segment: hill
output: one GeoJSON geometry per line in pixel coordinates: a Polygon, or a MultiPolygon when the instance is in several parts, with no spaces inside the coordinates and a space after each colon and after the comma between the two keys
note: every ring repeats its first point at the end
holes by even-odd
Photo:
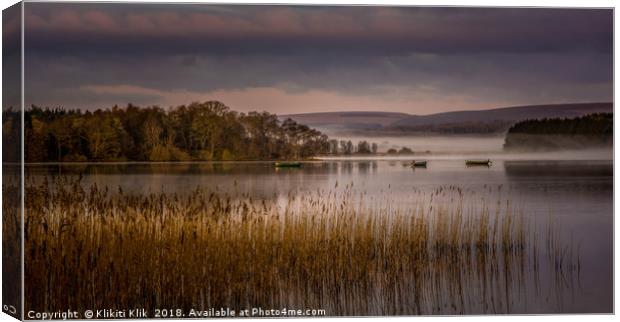
{"type": "Polygon", "coordinates": [[[481,110],[448,112],[426,115],[414,115],[403,113],[375,112],[336,112],[281,115],[281,119],[290,117],[297,122],[329,132],[344,132],[382,135],[387,134],[430,133],[449,133],[453,134],[476,133],[503,133],[513,124],[519,121],[530,119],[557,118],[571,118],[596,113],[613,113],[613,104],[609,102],[598,103],[582,103],[520,106],[481,110]]]}
{"type": "Polygon", "coordinates": [[[349,112],[336,112],[314,113],[282,115],[278,116],[282,120],[290,118],[297,122],[312,127],[324,129],[339,130],[377,130],[387,127],[400,120],[412,116],[405,113],[381,112],[372,112],[353,111],[349,112]]]}
{"type": "Polygon", "coordinates": [[[521,106],[500,108],[483,110],[450,112],[419,116],[415,115],[399,120],[391,125],[393,127],[412,127],[424,125],[431,125],[455,123],[506,121],[517,121],[529,119],[535,119],[565,117],[576,117],[588,114],[597,113],[611,113],[613,108],[612,103],[580,103],[576,104],[564,104],[521,106]]]}

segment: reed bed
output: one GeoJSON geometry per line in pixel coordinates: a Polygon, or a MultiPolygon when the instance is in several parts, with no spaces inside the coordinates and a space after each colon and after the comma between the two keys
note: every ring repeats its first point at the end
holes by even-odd
{"type": "Polygon", "coordinates": [[[19,167],[3,165],[3,179],[2,202],[3,206],[2,213],[2,272],[3,276],[2,291],[3,303],[11,305],[15,308],[15,312],[9,312],[13,310],[5,309],[5,312],[13,313],[20,312],[21,286],[22,269],[21,260],[21,199],[21,192],[19,188],[19,167]]]}
{"type": "Polygon", "coordinates": [[[328,315],[369,315],[510,313],[523,311],[522,303],[533,293],[540,292],[540,275],[547,270],[554,287],[567,288],[579,265],[572,246],[561,244],[552,224],[538,232],[535,226],[507,202],[470,203],[458,187],[444,187],[406,206],[384,197],[384,202],[363,202],[370,197],[348,186],[305,194],[293,193],[280,199],[256,199],[243,193],[231,194],[198,188],[187,194],[154,193],[137,194],[95,185],[85,188],[78,177],[53,182],[28,182],[26,189],[26,310],[48,311],[70,309],[182,308],[186,310],[227,307],[233,309],[261,308],[324,309],[328,315]],[[452,201],[440,203],[439,196],[452,201]]]}

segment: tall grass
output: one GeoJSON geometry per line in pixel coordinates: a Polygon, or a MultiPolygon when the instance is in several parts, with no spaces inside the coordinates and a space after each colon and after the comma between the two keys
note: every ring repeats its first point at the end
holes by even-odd
{"type": "Polygon", "coordinates": [[[371,197],[350,187],[306,194],[290,193],[283,201],[254,199],[246,194],[230,194],[198,188],[187,194],[154,193],[136,194],[94,185],[84,190],[78,178],[53,182],[28,182],[26,192],[26,310],[45,310],[112,308],[123,309],[135,307],[201,309],[228,307],[233,309],[262,308],[325,309],[328,315],[364,315],[506,313],[518,311],[514,308],[537,282],[542,267],[548,267],[561,288],[567,286],[561,281],[576,271],[578,258],[572,255],[573,249],[562,244],[552,225],[542,230],[548,241],[540,240],[538,230],[508,203],[471,204],[458,187],[443,187],[411,204],[399,204],[387,196],[371,197]],[[439,196],[452,202],[438,201],[439,196]]]}
{"type": "Polygon", "coordinates": [[[2,215],[2,274],[3,278],[2,289],[3,304],[7,305],[3,311],[15,316],[21,311],[21,281],[22,273],[21,246],[22,242],[21,237],[21,232],[22,228],[21,221],[21,203],[20,174],[19,167],[10,165],[3,164],[2,215]],[[15,309],[8,308],[8,305],[12,306],[15,309]]]}

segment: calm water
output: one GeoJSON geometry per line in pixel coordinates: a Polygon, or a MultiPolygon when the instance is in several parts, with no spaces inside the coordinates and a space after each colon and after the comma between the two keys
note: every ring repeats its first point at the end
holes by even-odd
{"type": "MultiPolygon", "coordinates": [[[[613,224],[613,162],[587,160],[567,161],[510,159],[509,156],[495,162],[491,167],[466,167],[463,160],[457,157],[443,158],[429,158],[428,168],[410,169],[403,160],[328,160],[304,163],[301,169],[275,169],[272,162],[175,163],[125,164],[79,164],[29,165],[26,170],[32,180],[39,180],[44,174],[53,178],[62,175],[82,175],[84,186],[94,183],[137,193],[160,192],[184,193],[200,186],[231,193],[247,193],[257,198],[277,198],[284,201],[290,192],[312,193],[318,190],[327,191],[352,189],[369,197],[365,200],[371,203],[374,197],[404,206],[419,199],[421,194],[427,196],[440,187],[455,185],[471,196],[469,202],[475,206],[483,199],[508,201],[537,225],[548,223],[550,219],[561,228],[564,242],[578,245],[582,266],[578,285],[567,288],[561,298],[543,294],[515,305],[514,313],[572,312],[612,312],[613,270],[612,264],[613,224]]],[[[440,202],[450,203],[449,199],[440,202]]]]}

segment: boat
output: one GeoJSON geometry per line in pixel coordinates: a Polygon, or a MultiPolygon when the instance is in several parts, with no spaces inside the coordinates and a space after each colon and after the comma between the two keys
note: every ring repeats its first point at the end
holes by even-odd
{"type": "Polygon", "coordinates": [[[414,161],[416,160],[412,161],[411,160],[410,165],[412,167],[426,167],[427,163],[427,161],[414,161]]]}
{"type": "Polygon", "coordinates": [[[275,165],[276,168],[298,168],[302,166],[301,162],[276,162],[275,165]]]}
{"type": "Polygon", "coordinates": [[[488,160],[466,160],[465,162],[467,166],[491,166],[492,162],[493,161],[486,159],[488,160]]]}

